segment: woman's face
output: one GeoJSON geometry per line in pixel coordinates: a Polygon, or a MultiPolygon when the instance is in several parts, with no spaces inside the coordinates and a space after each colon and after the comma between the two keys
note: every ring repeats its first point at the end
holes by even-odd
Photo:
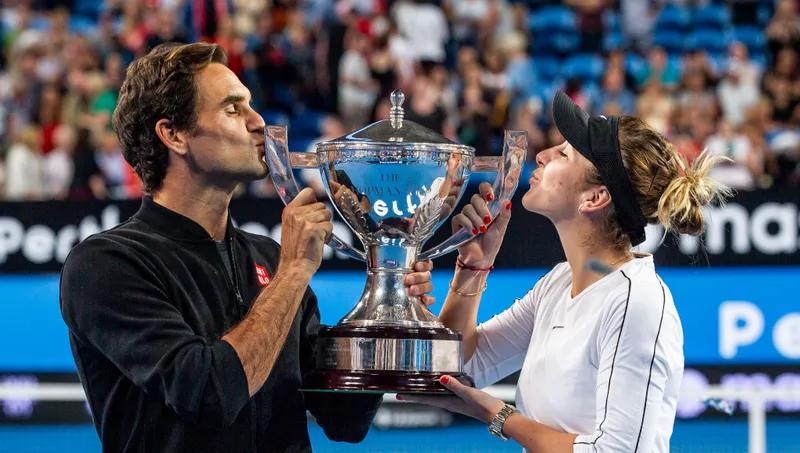
{"type": "Polygon", "coordinates": [[[530,188],[522,199],[522,204],[527,210],[544,215],[554,222],[571,217],[575,215],[584,198],[586,190],[590,188],[586,180],[586,173],[593,165],[581,154],[574,149],[567,141],[541,152],[536,155],[537,168],[533,171],[530,181],[530,188]]]}

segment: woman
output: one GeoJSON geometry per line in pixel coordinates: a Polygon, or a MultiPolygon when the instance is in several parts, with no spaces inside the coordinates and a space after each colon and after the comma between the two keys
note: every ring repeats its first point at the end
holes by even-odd
{"type": "Polygon", "coordinates": [[[630,252],[644,240],[646,223],[660,223],[669,230],[696,235],[703,230],[702,206],[729,194],[728,189],[706,176],[707,170],[725,157],[703,154],[691,167],[684,164],[671,143],[636,117],[591,117],[559,90],[553,104],[554,121],[567,142],[539,153],[528,191],[521,201],[525,208],[548,217],[556,227],[567,259],[538,281],[532,290],[505,312],[476,327],[478,303],[510,217],[510,201],[493,223],[485,202],[495,198],[488,184],[482,185],[481,192],[453,221],[453,227],[485,232],[459,249],[458,265],[439,318],[447,327],[462,331],[466,371],[479,389],[521,369],[516,398],[518,409],[445,375],[439,381],[457,397],[431,397],[402,395],[398,398],[439,406],[483,420],[498,437],[510,437],[532,452],[668,452],[683,369],[681,322],[668,289],[655,272],[652,256],[630,252]]]}

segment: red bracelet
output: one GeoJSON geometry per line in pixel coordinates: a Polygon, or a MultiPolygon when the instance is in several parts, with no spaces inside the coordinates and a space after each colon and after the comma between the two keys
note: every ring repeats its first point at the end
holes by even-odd
{"type": "Polygon", "coordinates": [[[477,271],[490,271],[494,269],[493,265],[488,268],[480,268],[472,266],[466,264],[461,260],[460,256],[457,256],[457,266],[460,268],[468,270],[477,271]]]}

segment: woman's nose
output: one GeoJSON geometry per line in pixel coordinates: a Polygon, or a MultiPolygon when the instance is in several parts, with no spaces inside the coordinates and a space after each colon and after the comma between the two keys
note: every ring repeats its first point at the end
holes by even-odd
{"type": "Polygon", "coordinates": [[[543,150],[538,153],[535,158],[536,162],[539,167],[544,167],[551,159],[551,151],[555,148],[548,148],[550,149],[543,150]]]}

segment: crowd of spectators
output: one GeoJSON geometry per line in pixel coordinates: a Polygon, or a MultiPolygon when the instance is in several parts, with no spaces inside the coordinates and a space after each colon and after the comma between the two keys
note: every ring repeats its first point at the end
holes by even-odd
{"type": "MultiPolygon", "coordinates": [[[[503,129],[525,129],[529,134],[529,160],[532,164],[536,152],[563,140],[550,118],[549,104],[556,89],[564,89],[576,102],[595,114],[636,114],[667,136],[690,161],[704,149],[731,157],[735,162],[714,172],[716,177],[740,190],[800,187],[800,15],[797,0],[658,1],[654,0],[439,0],[75,0],[69,1],[3,0],[0,63],[0,200],[137,198],[143,195],[138,180],[123,158],[110,121],[127,64],[160,43],[204,41],[221,44],[229,54],[229,66],[253,93],[254,104],[268,123],[289,124],[292,150],[309,150],[318,141],[334,138],[389,115],[389,93],[396,88],[404,90],[406,117],[486,155],[500,153],[503,129]]],[[[242,195],[271,196],[270,178],[242,188],[242,195]]]]}

